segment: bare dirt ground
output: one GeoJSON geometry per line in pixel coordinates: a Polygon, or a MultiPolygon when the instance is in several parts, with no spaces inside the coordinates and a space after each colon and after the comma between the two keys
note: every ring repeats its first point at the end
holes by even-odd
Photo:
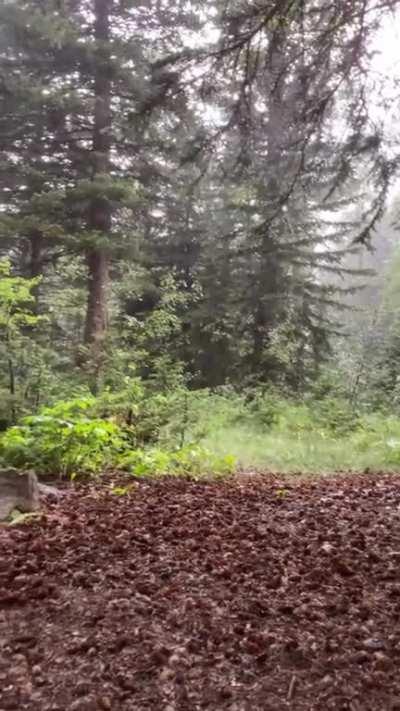
{"type": "Polygon", "coordinates": [[[104,486],[69,491],[58,503],[48,501],[43,519],[0,530],[0,710],[59,711],[195,711],[199,709],[242,711],[322,710],[327,711],[393,711],[400,708],[400,476],[366,475],[296,482],[268,477],[239,477],[226,483],[197,483],[175,479],[138,483],[128,496],[115,496],[104,486]]]}

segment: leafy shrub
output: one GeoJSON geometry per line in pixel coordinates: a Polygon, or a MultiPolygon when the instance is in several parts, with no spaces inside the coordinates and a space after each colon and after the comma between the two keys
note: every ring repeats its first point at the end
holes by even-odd
{"type": "Polygon", "coordinates": [[[93,413],[102,418],[114,418],[127,433],[130,442],[135,449],[157,444],[166,449],[175,449],[189,443],[198,443],[205,435],[210,427],[215,427],[217,418],[225,422],[230,416],[233,420],[237,415],[237,402],[217,394],[211,394],[207,389],[192,391],[183,386],[170,391],[157,392],[147,386],[139,377],[125,377],[124,387],[117,391],[105,390],[100,394],[95,402],[93,413]]]}
{"type": "Polygon", "coordinates": [[[253,427],[275,431],[293,433],[299,435],[309,432],[342,436],[355,430],[360,426],[360,416],[345,398],[326,396],[320,399],[310,399],[300,402],[293,399],[284,398],[273,391],[258,393],[245,405],[244,412],[240,413],[238,420],[251,425],[253,427]]]}
{"type": "MultiPolygon", "coordinates": [[[[202,473],[228,474],[235,468],[235,460],[229,456],[217,457],[198,445],[194,445],[172,449],[136,447],[131,444],[139,439],[134,425],[129,426],[112,420],[98,417],[98,413],[104,410],[105,401],[90,396],[69,401],[61,401],[49,408],[42,408],[39,415],[24,418],[19,425],[10,428],[0,436],[0,458],[6,465],[33,468],[40,473],[56,473],[75,476],[82,473],[97,474],[110,467],[125,469],[138,476],[169,474],[188,474],[199,477],[202,473]]],[[[112,412],[115,419],[115,402],[111,397],[108,401],[108,414],[112,412]]],[[[152,401],[151,405],[155,410],[155,402],[162,402],[160,396],[152,401]]],[[[156,429],[153,420],[152,433],[156,429]]]]}
{"type": "Polygon", "coordinates": [[[58,403],[54,408],[44,408],[39,415],[24,418],[18,426],[11,427],[0,437],[0,458],[8,465],[19,467],[32,467],[39,472],[48,473],[74,474],[80,472],[96,473],[114,464],[121,451],[126,447],[124,433],[118,425],[110,421],[91,417],[87,414],[93,406],[93,400],[84,400],[58,403]]]}
{"type": "Polygon", "coordinates": [[[149,397],[144,385],[140,378],[133,376],[126,376],[123,381],[123,387],[117,390],[106,388],[100,394],[94,404],[94,413],[103,419],[112,418],[129,434],[130,441],[133,447],[157,440],[159,429],[167,418],[165,404],[163,396],[155,397],[149,397]]]}
{"type": "Polygon", "coordinates": [[[248,395],[245,405],[245,412],[239,414],[239,417],[244,417],[250,424],[265,428],[270,428],[278,424],[282,410],[284,406],[284,402],[281,397],[272,390],[268,391],[256,391],[248,395]]]}
{"type": "Polygon", "coordinates": [[[148,450],[138,450],[129,452],[120,459],[119,466],[137,476],[160,475],[164,474],[189,475],[196,478],[209,473],[223,475],[232,473],[236,466],[236,459],[230,455],[218,456],[213,454],[202,446],[189,446],[173,451],[168,451],[155,448],[148,450]]]}
{"type": "Polygon", "coordinates": [[[284,397],[274,390],[254,393],[244,401],[244,407],[238,411],[237,422],[241,422],[257,429],[285,432],[290,432],[298,434],[321,428],[321,420],[316,423],[313,413],[313,407],[309,407],[307,403],[297,401],[284,397]]]}
{"type": "Polygon", "coordinates": [[[273,430],[299,436],[321,429],[321,423],[316,423],[313,414],[312,409],[304,403],[293,402],[289,400],[281,404],[278,420],[273,430]]]}
{"type": "Polygon", "coordinates": [[[321,427],[332,433],[340,435],[344,435],[353,431],[359,427],[361,422],[359,414],[353,409],[351,405],[346,399],[337,397],[327,397],[322,400],[312,403],[315,423],[321,427]]]}
{"type": "Polygon", "coordinates": [[[0,378],[0,417],[5,424],[15,423],[19,415],[25,410],[29,401],[28,392],[37,388],[37,378],[33,377],[34,367],[37,345],[33,336],[39,325],[44,323],[45,319],[32,313],[32,306],[35,300],[33,293],[40,283],[40,278],[28,279],[13,275],[10,261],[6,259],[0,259],[0,374],[5,374],[5,378],[0,378]]]}
{"type": "Polygon", "coordinates": [[[139,377],[125,377],[124,382],[124,387],[116,391],[105,389],[98,397],[93,410],[98,416],[105,418],[113,417],[128,433],[132,446],[136,448],[157,443],[161,441],[166,445],[171,446],[183,443],[189,424],[193,424],[194,419],[193,406],[196,396],[183,387],[170,391],[158,392],[146,386],[139,377]]]}

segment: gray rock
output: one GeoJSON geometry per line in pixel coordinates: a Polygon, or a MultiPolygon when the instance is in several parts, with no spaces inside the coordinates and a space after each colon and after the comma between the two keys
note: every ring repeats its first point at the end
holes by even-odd
{"type": "Polygon", "coordinates": [[[33,472],[21,472],[12,468],[0,469],[0,520],[6,520],[13,509],[17,509],[23,513],[27,513],[36,511],[40,508],[38,482],[36,476],[33,472]]]}
{"type": "Polygon", "coordinates": [[[370,638],[363,641],[363,647],[369,650],[373,650],[374,651],[378,650],[382,650],[386,648],[386,645],[384,640],[376,638],[370,638]]]}
{"type": "Polygon", "coordinates": [[[40,482],[39,481],[38,486],[40,496],[46,496],[55,499],[60,499],[64,496],[66,492],[53,486],[50,486],[40,482]]]}

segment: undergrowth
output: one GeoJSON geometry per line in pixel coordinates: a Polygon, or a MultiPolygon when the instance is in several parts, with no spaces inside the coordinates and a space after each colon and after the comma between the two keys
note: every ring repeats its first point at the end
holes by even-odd
{"type": "MultiPolygon", "coordinates": [[[[155,399],[159,406],[147,400],[142,418],[139,406],[132,417],[132,410],[122,415],[119,401],[113,408],[108,397],[106,411],[104,397],[96,398],[92,396],[59,402],[52,407],[42,408],[37,415],[24,417],[18,425],[9,428],[0,438],[0,463],[18,468],[31,468],[42,474],[57,474],[75,479],[79,475],[95,475],[111,469],[125,470],[136,476],[171,474],[186,474],[196,478],[209,473],[223,475],[231,473],[237,464],[231,454],[216,455],[192,439],[185,443],[176,418],[174,422],[168,407],[163,411],[161,405],[166,405],[157,394],[155,399]],[[155,413],[152,419],[148,414],[152,407],[155,413]]],[[[173,401],[178,402],[178,396],[175,392],[173,401]]]]}
{"type": "Polygon", "coordinates": [[[123,393],[103,392],[98,398],[88,394],[39,409],[38,413],[24,418],[0,436],[0,463],[21,468],[34,468],[38,473],[57,474],[73,478],[82,475],[97,475],[110,469],[127,471],[137,476],[172,474],[199,477],[205,474],[229,475],[237,468],[308,472],[372,469],[400,469],[400,420],[397,416],[380,413],[356,412],[343,397],[308,397],[299,402],[272,391],[241,394],[225,389],[215,393],[204,390],[195,392],[179,389],[165,394],[146,392],[139,381],[131,380],[123,393]]]}
{"type": "Polygon", "coordinates": [[[355,413],[345,400],[329,398],[320,401],[312,399],[299,403],[279,398],[274,401],[269,395],[265,398],[256,399],[247,404],[242,402],[237,418],[233,413],[229,418],[215,414],[203,442],[205,446],[218,455],[228,452],[235,457],[240,467],[247,469],[252,468],[285,472],[318,472],[352,470],[396,470],[400,469],[400,417],[383,413],[355,413]]]}

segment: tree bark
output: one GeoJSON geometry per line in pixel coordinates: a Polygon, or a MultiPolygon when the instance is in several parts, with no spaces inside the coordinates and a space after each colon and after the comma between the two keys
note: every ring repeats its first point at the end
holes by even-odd
{"type": "MultiPolygon", "coordinates": [[[[31,279],[41,277],[43,273],[43,261],[42,257],[43,243],[42,233],[38,230],[34,230],[29,237],[30,252],[29,257],[29,270],[28,277],[31,279]]],[[[34,302],[32,305],[32,312],[37,315],[39,312],[39,298],[40,294],[39,292],[40,286],[38,285],[32,288],[31,293],[34,298],[34,302]]]]}
{"type": "Polygon", "coordinates": [[[29,238],[30,246],[30,255],[29,274],[29,278],[35,278],[42,275],[43,268],[42,257],[42,235],[40,231],[36,230],[31,233],[29,238]]]}
{"type": "Polygon", "coordinates": [[[107,306],[109,275],[109,259],[108,255],[104,249],[93,249],[87,252],[86,258],[89,278],[88,283],[88,294],[86,318],[85,333],[85,341],[98,356],[100,353],[107,328],[107,306]]]}
{"type": "MultiPolygon", "coordinates": [[[[97,45],[96,52],[94,87],[95,102],[92,152],[93,158],[93,179],[107,175],[110,167],[111,133],[111,86],[109,41],[111,0],[94,0],[94,11],[95,15],[94,32],[97,45]]],[[[100,359],[107,328],[107,311],[109,276],[109,250],[103,246],[94,246],[86,252],[88,275],[88,296],[84,339],[86,344],[90,348],[91,356],[98,365],[100,359]]],[[[108,238],[111,230],[111,207],[106,196],[99,195],[91,203],[88,218],[88,226],[91,231],[108,238]]]]}
{"type": "Polygon", "coordinates": [[[253,342],[251,359],[253,371],[268,378],[269,359],[265,358],[271,332],[277,320],[276,303],[270,298],[277,295],[278,291],[279,272],[274,247],[274,239],[271,229],[274,219],[274,213],[278,217],[280,185],[282,178],[280,139],[282,127],[282,95],[285,79],[282,70],[284,59],[282,46],[285,35],[279,30],[275,30],[269,41],[268,56],[269,77],[266,88],[266,100],[268,104],[268,119],[266,127],[267,162],[268,178],[266,186],[266,194],[271,207],[267,225],[259,247],[260,251],[259,257],[260,263],[255,285],[255,292],[256,296],[254,313],[253,342]]]}

